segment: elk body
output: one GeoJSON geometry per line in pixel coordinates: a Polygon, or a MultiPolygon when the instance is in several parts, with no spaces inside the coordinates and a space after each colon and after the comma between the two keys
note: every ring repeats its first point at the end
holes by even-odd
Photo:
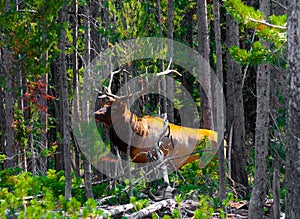
{"type": "MultiPolygon", "coordinates": [[[[108,94],[104,94],[100,96],[100,109],[95,112],[95,118],[96,122],[101,122],[107,126],[109,131],[109,137],[111,141],[119,150],[126,153],[129,146],[130,148],[130,157],[133,162],[138,163],[146,163],[151,162],[151,156],[155,157],[155,150],[154,146],[156,142],[156,137],[163,128],[164,124],[164,120],[162,118],[158,117],[145,116],[141,118],[136,115],[129,110],[125,99],[121,98],[119,99],[108,94]]],[[[198,129],[180,126],[173,124],[169,124],[166,132],[159,142],[161,142],[160,149],[164,154],[165,157],[175,158],[171,161],[176,168],[180,168],[186,164],[200,158],[193,153],[195,149],[203,138],[207,138],[210,143],[216,145],[217,143],[217,134],[215,131],[204,129],[198,129]]]]}

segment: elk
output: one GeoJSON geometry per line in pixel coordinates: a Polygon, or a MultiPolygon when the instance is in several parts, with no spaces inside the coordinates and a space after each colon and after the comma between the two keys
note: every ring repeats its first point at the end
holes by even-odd
{"type": "MultiPolygon", "coordinates": [[[[126,100],[136,94],[130,94],[123,96],[117,96],[111,92],[111,86],[113,75],[124,70],[121,69],[112,73],[109,85],[104,91],[99,94],[100,104],[100,108],[95,113],[95,118],[96,122],[101,122],[109,129],[109,137],[111,141],[120,151],[126,153],[129,146],[131,160],[135,163],[146,163],[151,162],[151,157],[155,157],[157,155],[157,151],[155,147],[157,136],[163,129],[166,124],[165,120],[159,117],[146,116],[140,117],[130,111],[126,100]]],[[[215,146],[217,145],[217,134],[214,130],[198,129],[180,126],[171,123],[167,125],[167,129],[160,138],[160,144],[159,149],[165,158],[166,157],[173,158],[172,161],[174,167],[179,168],[183,167],[184,165],[200,158],[198,155],[194,154],[195,149],[203,138],[207,138],[208,141],[215,146]]],[[[165,75],[171,73],[180,74],[176,71],[167,69],[167,70],[157,74],[157,76],[165,75]]],[[[145,88],[137,93],[140,94],[145,93],[145,88]]],[[[147,83],[145,87],[147,88],[150,85],[147,83]]]]}

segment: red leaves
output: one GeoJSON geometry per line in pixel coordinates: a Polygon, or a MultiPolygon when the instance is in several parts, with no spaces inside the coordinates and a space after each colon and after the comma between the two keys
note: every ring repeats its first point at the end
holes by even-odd
{"type": "Polygon", "coordinates": [[[34,107],[44,112],[47,112],[47,101],[55,100],[55,97],[47,94],[46,91],[46,84],[40,80],[37,81],[29,83],[27,83],[26,86],[28,89],[28,91],[22,96],[23,100],[26,100],[31,103],[31,107],[24,107],[23,110],[28,110],[32,107],[34,107]]]}

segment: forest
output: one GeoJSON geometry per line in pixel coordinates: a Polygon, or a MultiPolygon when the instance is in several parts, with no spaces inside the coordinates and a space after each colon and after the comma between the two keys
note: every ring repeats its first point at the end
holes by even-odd
{"type": "Polygon", "coordinates": [[[230,218],[275,218],[300,219],[300,4],[299,0],[154,0],[0,0],[0,218],[230,218]]]}

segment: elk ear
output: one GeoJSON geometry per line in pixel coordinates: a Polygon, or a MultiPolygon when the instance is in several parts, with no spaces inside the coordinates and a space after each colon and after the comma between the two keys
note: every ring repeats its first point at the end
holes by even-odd
{"type": "Polygon", "coordinates": [[[101,99],[108,96],[106,94],[107,92],[107,88],[103,87],[101,91],[98,92],[98,98],[101,99]]]}
{"type": "Polygon", "coordinates": [[[105,94],[108,92],[108,89],[105,87],[102,88],[102,93],[105,94]]]}

